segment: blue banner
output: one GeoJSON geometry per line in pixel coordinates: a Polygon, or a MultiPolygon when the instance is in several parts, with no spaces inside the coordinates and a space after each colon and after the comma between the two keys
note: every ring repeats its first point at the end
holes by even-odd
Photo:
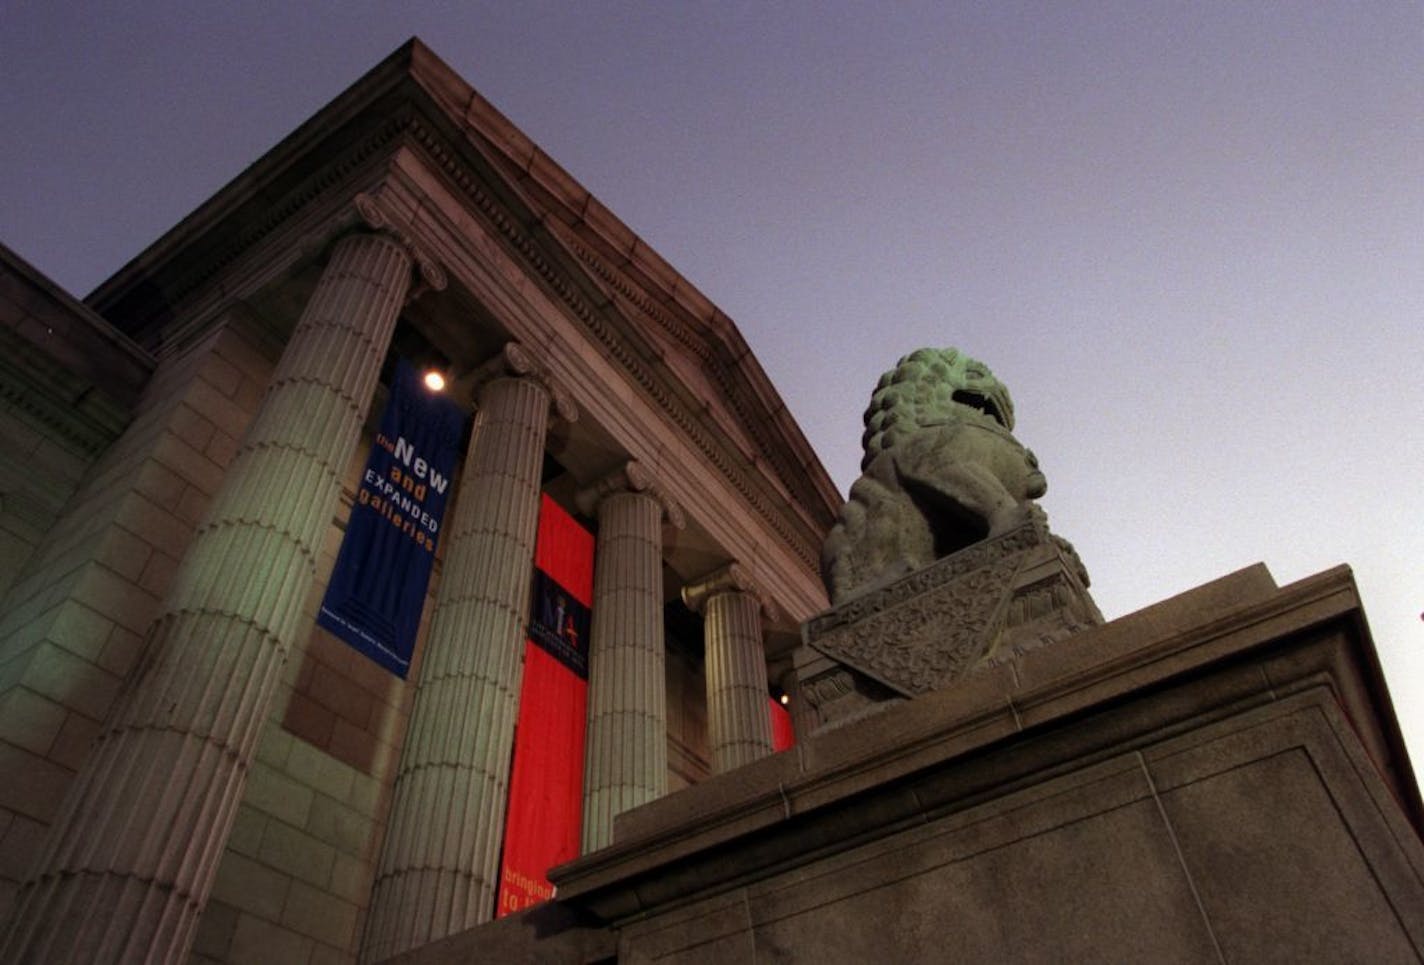
{"type": "Polygon", "coordinates": [[[412,366],[403,359],[398,361],[389,400],[357,491],[341,548],[316,622],[403,679],[407,676],[465,420],[465,412],[445,396],[426,388],[412,366]]]}

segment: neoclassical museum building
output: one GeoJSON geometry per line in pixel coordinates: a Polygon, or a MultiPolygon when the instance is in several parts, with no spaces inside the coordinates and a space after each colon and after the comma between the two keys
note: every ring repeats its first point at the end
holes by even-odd
{"type": "Polygon", "coordinates": [[[840,498],[733,322],[429,50],[414,40],[390,56],[80,303],[3,250],[0,392],[4,408],[0,666],[0,901],[17,915],[2,956],[11,961],[289,961],[378,960],[548,897],[545,869],[608,842],[614,814],[768,753],[790,724],[772,701],[801,622],[826,605],[815,560],[840,498]],[[354,506],[374,507],[380,527],[434,571],[404,607],[414,651],[378,660],[317,620],[354,506]],[[381,435],[399,368],[444,376],[446,469],[418,443],[381,435]],[[449,505],[437,521],[421,506],[440,488],[449,505]],[[371,473],[373,449],[397,469],[371,473]]]}
{"type": "Polygon", "coordinates": [[[1424,961],[1424,809],[1348,567],[1279,587],[1260,563],[1106,624],[1087,594],[1087,568],[1033,504],[1045,485],[1032,454],[1015,442],[1007,388],[954,349],[911,353],[881,382],[875,400],[900,394],[897,372],[956,379],[924,397],[951,414],[898,426],[873,407],[866,439],[886,445],[844,502],[732,321],[419,41],[409,41],[80,302],[0,246],[0,962],[54,963],[700,962],[1424,961]],[[941,461],[918,433],[972,426],[965,452],[1013,454],[1019,495],[981,502],[988,463],[941,461]]]}

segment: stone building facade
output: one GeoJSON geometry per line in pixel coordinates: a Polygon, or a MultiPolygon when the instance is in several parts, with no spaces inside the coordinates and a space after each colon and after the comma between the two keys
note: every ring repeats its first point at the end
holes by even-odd
{"type": "Polygon", "coordinates": [[[596,533],[583,843],[588,850],[609,842],[615,813],[771,752],[766,692],[789,669],[799,624],[825,606],[816,557],[840,498],[732,321],[417,40],[389,57],[80,303],[7,251],[3,253],[0,483],[0,902],[9,925],[0,957],[15,961],[341,962],[378,960],[472,927],[492,917],[514,728],[536,516],[546,496],[596,533]],[[397,355],[446,373],[448,393],[474,412],[408,681],[393,676],[314,624],[397,355]]]}

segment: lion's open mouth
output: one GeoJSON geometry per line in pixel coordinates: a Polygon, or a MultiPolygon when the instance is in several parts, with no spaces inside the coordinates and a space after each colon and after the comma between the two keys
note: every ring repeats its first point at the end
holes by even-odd
{"type": "Polygon", "coordinates": [[[970,390],[958,389],[953,392],[952,401],[978,410],[985,413],[1007,429],[1007,422],[997,406],[991,398],[970,390]]]}

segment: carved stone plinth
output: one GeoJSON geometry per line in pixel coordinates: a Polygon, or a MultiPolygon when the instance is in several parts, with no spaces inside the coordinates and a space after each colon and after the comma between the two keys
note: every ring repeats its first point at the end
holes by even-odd
{"type": "Polygon", "coordinates": [[[797,658],[797,674],[803,696],[821,727],[838,726],[894,703],[946,687],[974,670],[1104,622],[1087,590],[1088,576],[1071,545],[1050,533],[1041,512],[1034,512],[1027,522],[999,536],[975,544],[889,584],[856,597],[813,618],[801,627],[806,647],[797,658]]]}

